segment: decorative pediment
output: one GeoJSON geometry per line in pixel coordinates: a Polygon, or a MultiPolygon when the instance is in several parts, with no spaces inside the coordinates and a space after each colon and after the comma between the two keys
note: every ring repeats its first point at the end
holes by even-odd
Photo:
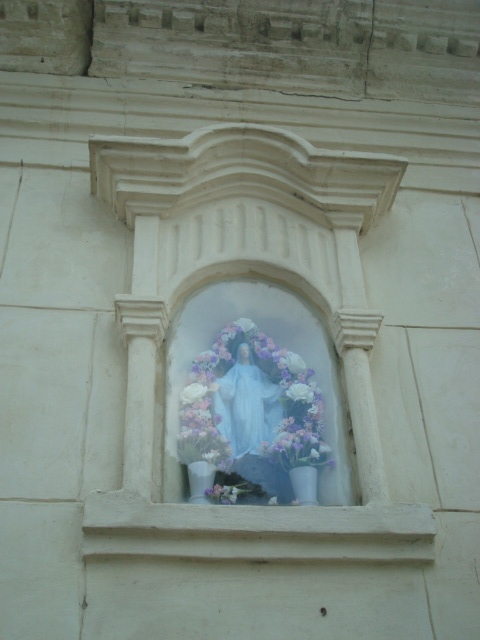
{"type": "Polygon", "coordinates": [[[122,137],[91,137],[90,142],[92,192],[107,202],[120,220],[125,220],[130,228],[134,228],[136,216],[156,216],[163,219],[177,216],[187,209],[230,197],[248,196],[286,207],[327,228],[336,226],[336,213],[344,220],[345,214],[356,214],[363,232],[367,231],[378,216],[390,209],[407,165],[406,159],[385,155],[319,150],[298,136],[275,128],[240,124],[203,128],[180,140],[164,140],[122,137]]]}

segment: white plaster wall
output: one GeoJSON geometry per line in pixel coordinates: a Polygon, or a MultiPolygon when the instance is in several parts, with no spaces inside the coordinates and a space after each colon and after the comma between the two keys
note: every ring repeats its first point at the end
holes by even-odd
{"type": "Polygon", "coordinates": [[[84,172],[2,166],[0,172],[0,523],[0,638],[7,640],[34,638],[39,640],[76,639],[80,634],[85,592],[85,572],[80,553],[83,494],[98,487],[117,488],[121,483],[120,453],[122,449],[126,359],[124,349],[114,326],[113,293],[129,288],[131,233],[115,222],[89,194],[89,175],[84,172]]]}
{"type": "Polygon", "coordinates": [[[379,567],[332,565],[293,567],[287,564],[209,562],[211,563],[139,561],[93,562],[88,567],[90,602],[84,624],[84,637],[89,639],[150,638],[159,635],[170,640],[178,638],[196,638],[200,640],[242,639],[315,638],[374,640],[413,638],[420,640],[433,640],[421,571],[397,567],[393,576],[391,567],[379,567]],[[320,612],[321,608],[328,610],[324,617],[320,612]]]}
{"type": "MultiPolygon", "coordinates": [[[[1,639],[76,640],[166,638],[255,638],[302,637],[404,639],[475,640],[480,636],[479,579],[480,535],[478,449],[480,314],[480,200],[472,195],[471,167],[449,172],[448,192],[415,190],[415,180],[432,175],[428,162],[410,178],[409,187],[400,192],[393,208],[360,242],[369,305],[385,313],[385,319],[371,357],[373,385],[390,493],[395,502],[428,502],[437,513],[436,564],[426,567],[317,564],[312,565],[123,560],[89,561],[85,568],[80,561],[81,508],[88,491],[118,489],[121,484],[126,355],[113,321],[113,295],[129,291],[133,235],[90,195],[85,137],[102,121],[103,132],[116,133],[124,122],[120,105],[139,96],[125,85],[101,98],[113,114],[109,120],[88,92],[88,79],[79,79],[72,103],[92,106],[89,116],[82,110],[83,138],[64,124],[79,118],[54,91],[48,91],[49,110],[63,110],[61,133],[32,140],[17,135],[25,126],[24,115],[10,108],[10,118],[17,123],[0,151],[0,368],[0,635],[1,639]],[[21,155],[31,160],[20,167],[21,155]]],[[[162,115],[163,128],[170,127],[175,137],[196,126],[241,114],[238,104],[187,97],[182,114],[178,87],[175,117],[162,115]],[[182,118],[180,130],[175,129],[176,117],[182,118]]],[[[288,128],[285,105],[276,112],[274,98],[264,96],[262,106],[246,104],[244,111],[252,122],[260,112],[262,121],[288,128]]],[[[295,130],[308,136],[327,111],[295,108],[295,130]]],[[[156,120],[138,108],[130,117],[129,135],[156,128],[156,120]]],[[[328,128],[328,142],[348,146],[339,111],[337,127],[328,128]]],[[[402,127],[403,116],[387,105],[389,128],[402,127]]],[[[355,139],[356,149],[369,146],[369,123],[355,139]]],[[[394,134],[381,133],[383,151],[400,145],[394,134]]]]}
{"type": "Polygon", "coordinates": [[[72,502],[33,502],[3,501],[0,505],[0,547],[2,551],[0,557],[0,636],[6,640],[24,640],[29,637],[41,640],[77,639],[80,632],[85,576],[79,552],[82,510],[80,504],[72,502]]]}
{"type": "Polygon", "coordinates": [[[360,242],[369,303],[383,310],[385,325],[435,327],[471,327],[480,328],[480,278],[478,257],[465,211],[467,201],[473,226],[478,219],[480,204],[477,200],[477,209],[471,199],[466,199],[454,194],[426,193],[410,190],[402,190],[398,195],[390,213],[360,242]]]}
{"type": "Polygon", "coordinates": [[[8,184],[5,207],[2,211],[2,235],[8,235],[8,244],[4,243],[4,264],[0,286],[0,303],[6,305],[70,309],[113,310],[112,291],[127,291],[131,272],[129,255],[132,239],[124,227],[115,223],[98,201],[90,195],[89,177],[87,173],[68,170],[34,169],[14,170],[8,169],[4,180],[8,184]],[[9,204],[13,197],[15,206],[9,204]]]}

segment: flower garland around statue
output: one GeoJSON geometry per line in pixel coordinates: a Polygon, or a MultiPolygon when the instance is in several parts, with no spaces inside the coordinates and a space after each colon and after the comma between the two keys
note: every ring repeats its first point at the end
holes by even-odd
{"type": "Polygon", "coordinates": [[[226,470],[231,462],[232,452],[228,441],[217,428],[221,422],[221,416],[214,414],[210,394],[216,380],[226,374],[235,362],[233,355],[241,343],[248,343],[254,355],[256,365],[264,371],[274,383],[278,384],[282,390],[281,400],[285,417],[277,427],[277,435],[272,442],[263,442],[258,453],[287,471],[297,466],[334,466],[334,461],[330,455],[333,450],[323,441],[324,423],[323,399],[320,390],[312,379],[316,372],[308,367],[299,355],[276,345],[273,339],[260,331],[252,320],[244,317],[225,326],[217,335],[211,349],[200,353],[194,360],[188,378],[188,383],[180,395],[181,407],[180,411],[181,429],[178,439],[178,453],[180,461],[186,464],[198,460],[206,460],[221,470],[226,470]]]}

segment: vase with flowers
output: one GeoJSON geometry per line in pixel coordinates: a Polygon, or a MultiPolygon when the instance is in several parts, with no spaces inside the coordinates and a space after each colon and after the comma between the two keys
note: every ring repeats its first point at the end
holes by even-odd
{"type": "Polygon", "coordinates": [[[226,470],[231,462],[232,450],[229,442],[216,428],[210,408],[211,400],[207,396],[208,388],[196,383],[187,386],[183,391],[180,398],[182,405],[180,416],[182,423],[181,430],[177,438],[177,452],[180,462],[187,465],[191,495],[189,502],[193,504],[210,504],[204,492],[213,487],[214,478],[217,470],[226,470]]]}
{"type": "Polygon", "coordinates": [[[292,415],[281,422],[277,429],[277,435],[272,443],[264,442],[260,454],[269,459],[271,463],[279,465],[284,471],[288,472],[297,503],[303,506],[311,506],[318,505],[317,497],[318,475],[319,468],[326,467],[334,467],[334,461],[331,456],[332,450],[322,439],[319,433],[310,427],[299,424],[292,415]]]}

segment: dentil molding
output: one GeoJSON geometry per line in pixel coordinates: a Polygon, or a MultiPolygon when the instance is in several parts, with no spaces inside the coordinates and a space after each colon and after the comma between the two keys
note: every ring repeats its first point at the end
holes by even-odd
{"type": "Polygon", "coordinates": [[[257,87],[294,94],[311,94],[359,99],[369,96],[457,103],[479,103],[473,87],[477,86],[480,71],[478,61],[480,13],[474,3],[464,0],[453,2],[438,0],[428,6],[415,0],[375,0],[338,2],[331,0],[306,1],[246,0],[211,2],[207,0],[177,0],[173,2],[145,0],[95,0],[91,75],[102,77],[135,76],[175,80],[217,88],[257,87]]]}

